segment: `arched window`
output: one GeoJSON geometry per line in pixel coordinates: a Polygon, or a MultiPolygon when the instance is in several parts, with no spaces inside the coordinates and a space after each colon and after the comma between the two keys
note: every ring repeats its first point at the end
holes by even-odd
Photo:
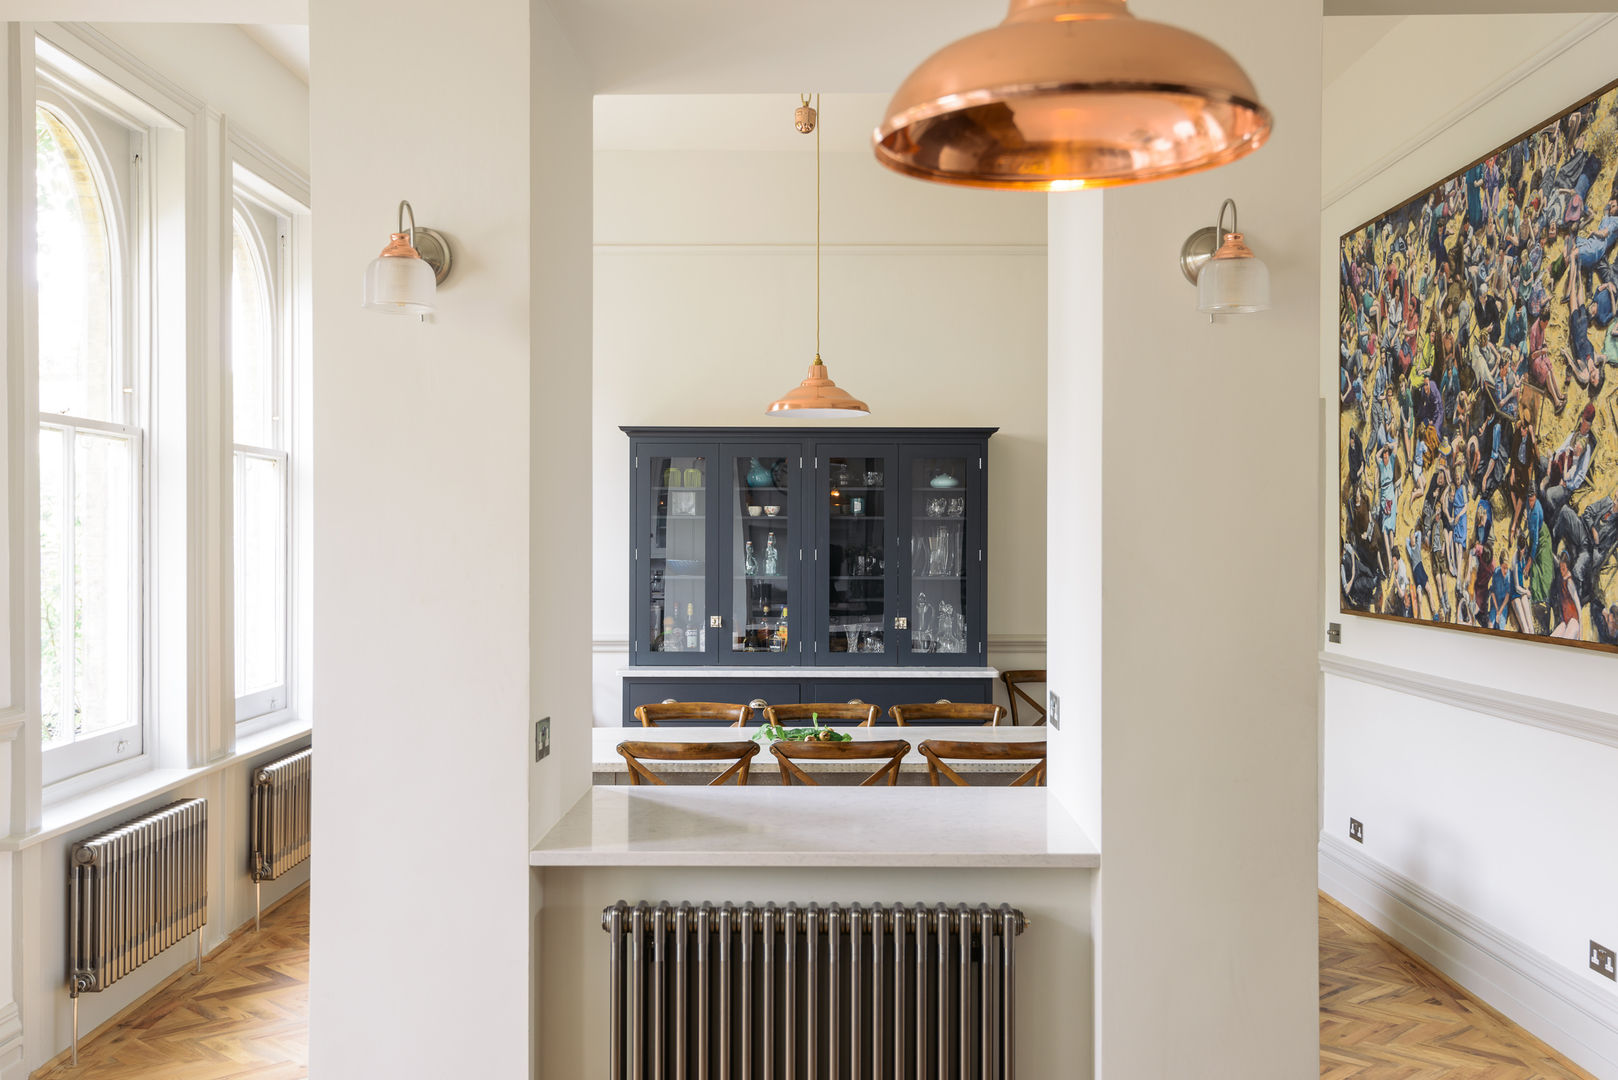
{"type": "Polygon", "coordinates": [[[92,147],[63,105],[43,101],[36,106],[37,333],[40,490],[41,690],[45,750],[80,750],[68,773],[139,752],[140,622],[139,398],[122,323],[123,258],[112,196],[92,147]]]}
{"type": "Polygon", "coordinates": [[[234,442],[234,664],[238,722],[286,709],[289,610],[288,569],[288,457],[283,414],[286,334],[283,316],[285,297],[281,249],[287,221],[282,216],[260,204],[239,197],[233,220],[231,300],[231,358],[234,442]]]}

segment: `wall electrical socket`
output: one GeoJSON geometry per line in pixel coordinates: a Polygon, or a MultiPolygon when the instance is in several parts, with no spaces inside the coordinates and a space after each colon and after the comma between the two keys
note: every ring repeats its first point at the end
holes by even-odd
{"type": "Polygon", "coordinates": [[[539,762],[549,755],[551,748],[551,718],[547,716],[536,721],[535,728],[535,762],[539,762]]]}
{"type": "Polygon", "coordinates": [[[1363,835],[1363,823],[1356,819],[1350,817],[1349,824],[1349,835],[1350,839],[1363,844],[1364,840],[1363,835]]]}
{"type": "Polygon", "coordinates": [[[1589,967],[1610,980],[1618,981],[1618,961],[1613,950],[1605,947],[1592,940],[1590,940],[1589,967]]]}
{"type": "Polygon", "coordinates": [[[1060,703],[1059,696],[1054,692],[1048,692],[1047,724],[1050,728],[1060,730],[1060,703]]]}

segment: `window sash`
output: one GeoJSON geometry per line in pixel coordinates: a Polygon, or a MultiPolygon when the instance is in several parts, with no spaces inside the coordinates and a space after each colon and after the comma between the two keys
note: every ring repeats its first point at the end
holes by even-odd
{"type": "Polygon", "coordinates": [[[289,708],[292,625],[290,605],[289,557],[291,540],[290,457],[285,450],[236,443],[233,454],[233,587],[234,677],[237,683],[236,720],[238,724],[289,708]],[[244,613],[245,576],[247,569],[244,547],[249,531],[246,491],[246,466],[250,458],[275,464],[279,482],[275,506],[280,519],[274,537],[274,598],[277,677],[272,685],[242,693],[245,652],[244,636],[249,627],[244,613]]]}
{"type": "Polygon", "coordinates": [[[84,735],[75,734],[72,719],[78,703],[79,661],[72,627],[59,628],[60,682],[57,691],[60,718],[67,728],[67,736],[43,744],[43,779],[48,785],[118,761],[134,759],[144,752],[144,523],[143,438],[138,426],[44,413],[38,424],[39,434],[52,433],[61,441],[60,472],[55,498],[62,515],[56,605],[64,622],[74,613],[78,589],[76,543],[77,472],[80,433],[123,442],[129,471],[128,559],[123,571],[129,592],[125,600],[127,620],[123,639],[128,642],[125,723],[84,735]]]}

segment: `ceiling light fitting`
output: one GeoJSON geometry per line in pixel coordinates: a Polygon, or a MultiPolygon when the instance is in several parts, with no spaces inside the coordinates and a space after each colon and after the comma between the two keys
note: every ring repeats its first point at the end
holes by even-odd
{"type": "Polygon", "coordinates": [[[1237,208],[1233,199],[1225,199],[1221,206],[1216,226],[1196,230],[1182,245],[1179,260],[1182,273],[1198,290],[1198,310],[1210,315],[1251,313],[1270,309],[1269,273],[1267,267],[1246,244],[1238,228],[1237,208]],[[1232,228],[1229,232],[1222,228],[1226,209],[1230,211],[1232,228]]]}
{"type": "Polygon", "coordinates": [[[1186,30],[1133,17],[1123,0],[1011,0],[1007,17],[999,26],[954,42],[925,60],[898,89],[872,139],[879,162],[900,173],[935,182],[1002,189],[1062,191],[1153,181],[1188,174],[1232,162],[1259,148],[1270,134],[1272,118],[1243,69],[1218,46],[1186,30]]]}
{"type": "Polygon", "coordinates": [[[364,279],[362,306],[370,310],[399,314],[414,314],[424,317],[435,310],[436,287],[450,275],[452,255],[448,241],[436,230],[416,226],[412,206],[406,201],[400,201],[398,228],[380,254],[367,268],[364,279]],[[404,227],[407,213],[410,220],[409,228],[404,227]]]}
{"type": "Polygon", "coordinates": [[[801,95],[799,104],[794,113],[794,126],[800,133],[816,135],[815,159],[816,175],[815,229],[816,339],[814,360],[800,384],[769,405],[765,415],[778,418],[823,419],[848,419],[869,415],[869,407],[834,384],[820,355],[821,257],[821,142],[819,132],[819,95],[815,94],[812,106],[810,95],[801,95]]]}

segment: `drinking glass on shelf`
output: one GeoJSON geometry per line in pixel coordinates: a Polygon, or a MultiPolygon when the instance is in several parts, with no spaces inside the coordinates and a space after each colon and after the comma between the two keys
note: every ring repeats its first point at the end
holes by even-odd
{"type": "Polygon", "coordinates": [[[948,501],[948,513],[952,516],[962,516],[964,513],[965,501],[964,497],[951,497],[948,501]]]}
{"type": "Polygon", "coordinates": [[[880,471],[873,470],[865,472],[865,480],[866,486],[873,488],[880,488],[883,484],[883,473],[880,471]]]}

